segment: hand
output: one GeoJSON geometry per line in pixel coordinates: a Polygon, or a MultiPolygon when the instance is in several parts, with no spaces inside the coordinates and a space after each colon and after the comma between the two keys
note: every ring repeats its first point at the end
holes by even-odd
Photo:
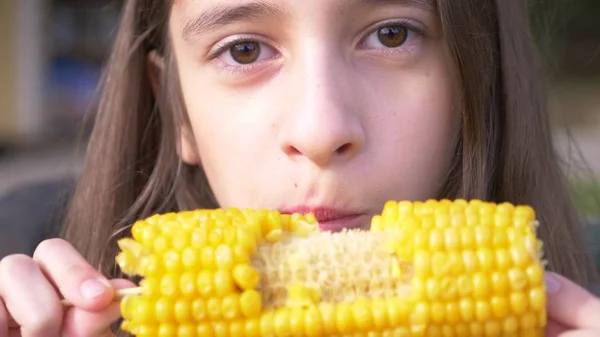
{"type": "Polygon", "coordinates": [[[109,281],[90,265],[85,260],[71,245],[61,239],[52,239],[43,242],[38,246],[32,258],[24,255],[9,255],[0,262],[0,337],[50,337],[73,336],[101,337],[112,336],[110,325],[120,317],[119,303],[112,300],[116,289],[135,287],[133,283],[121,279],[109,281]],[[67,309],[61,304],[61,296],[74,305],[67,309]]]}
{"type": "Polygon", "coordinates": [[[547,273],[547,288],[548,298],[547,305],[549,318],[546,333],[546,337],[596,337],[600,336],[600,299],[594,296],[590,293],[569,280],[559,275],[552,273],[547,273]]]}

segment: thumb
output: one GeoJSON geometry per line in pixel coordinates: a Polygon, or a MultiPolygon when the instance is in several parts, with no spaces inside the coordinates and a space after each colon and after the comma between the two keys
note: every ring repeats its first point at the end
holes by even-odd
{"type": "MultiPolygon", "coordinates": [[[[112,324],[118,320],[121,316],[120,307],[120,303],[116,301],[101,311],[86,311],[82,309],[74,307],[68,309],[65,313],[63,323],[63,336],[107,337],[114,336],[110,329],[112,324]]],[[[135,287],[135,283],[122,279],[117,279],[109,281],[115,289],[121,289],[135,287]]]]}
{"type": "Polygon", "coordinates": [[[548,317],[568,328],[581,329],[600,329],[600,323],[598,319],[600,316],[600,299],[594,296],[588,291],[572,281],[558,274],[546,272],[546,287],[548,295],[547,299],[548,317]]]}

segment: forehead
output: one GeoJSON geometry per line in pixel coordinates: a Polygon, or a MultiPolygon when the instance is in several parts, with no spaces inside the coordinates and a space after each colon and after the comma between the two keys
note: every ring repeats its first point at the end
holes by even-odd
{"type": "Polygon", "coordinates": [[[301,8],[309,13],[313,11],[326,12],[341,14],[350,10],[358,10],[377,7],[397,6],[417,8],[432,12],[436,11],[437,0],[176,0],[173,5],[179,20],[177,26],[181,27],[184,39],[189,39],[196,35],[227,23],[242,20],[260,20],[266,18],[284,18],[293,16],[295,11],[301,8]]]}
{"type": "Polygon", "coordinates": [[[416,7],[430,10],[434,10],[438,0],[319,0],[315,1],[307,0],[174,0],[174,6],[180,8],[184,12],[197,10],[219,8],[223,9],[236,6],[249,7],[270,7],[287,8],[294,4],[302,3],[308,5],[311,3],[321,6],[334,7],[339,10],[343,10],[348,7],[386,5],[396,5],[410,7],[416,7]]]}
{"type": "MultiPolygon", "coordinates": [[[[365,4],[392,4],[409,6],[430,7],[435,7],[437,3],[437,0],[319,0],[319,2],[328,5],[348,6],[362,3],[365,4]]],[[[172,0],[174,5],[186,7],[208,5],[229,5],[253,3],[272,4],[281,4],[292,3],[299,0],[256,0],[252,1],[248,0],[172,0]]]]}

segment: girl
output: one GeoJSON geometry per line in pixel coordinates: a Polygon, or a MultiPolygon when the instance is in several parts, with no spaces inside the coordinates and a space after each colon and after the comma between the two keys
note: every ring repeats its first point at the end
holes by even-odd
{"type": "Polygon", "coordinates": [[[228,207],[313,211],[327,230],[363,226],[389,199],[470,198],[531,204],[542,222],[541,233],[552,271],[548,280],[549,336],[600,336],[600,301],[582,288],[595,278],[572,205],[568,197],[551,144],[545,103],[523,3],[516,0],[182,0],[126,0],[122,21],[104,79],[102,102],[81,177],[66,220],[64,239],[41,242],[33,257],[9,256],[0,265],[0,336],[107,336],[119,315],[117,304],[110,304],[115,289],[134,285],[121,277],[114,263],[116,240],[127,235],[128,224],[154,213],[199,208],[228,207]],[[62,295],[76,306],[64,312],[59,301],[62,295]]]}

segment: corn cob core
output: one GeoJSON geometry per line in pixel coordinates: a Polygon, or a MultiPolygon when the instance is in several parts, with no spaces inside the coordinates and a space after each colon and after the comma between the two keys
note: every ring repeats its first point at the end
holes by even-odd
{"type": "Polygon", "coordinates": [[[346,231],[341,233],[316,233],[307,238],[289,235],[278,243],[260,245],[257,253],[252,259],[252,265],[259,271],[262,282],[260,288],[264,308],[278,308],[286,305],[291,306],[298,302],[297,297],[289,299],[290,288],[296,294],[303,291],[316,293],[321,302],[353,302],[359,299],[406,297],[409,291],[410,273],[409,261],[400,261],[394,252],[386,248],[389,238],[388,233],[346,231]]]}
{"type": "Polygon", "coordinates": [[[282,215],[274,211],[256,210],[203,210],[159,215],[137,222],[132,228],[133,238],[119,241],[121,251],[116,261],[125,273],[142,276],[142,295],[127,296],[122,302],[123,329],[139,336],[491,336],[542,336],[546,321],[541,244],[536,238],[535,212],[529,207],[471,201],[430,200],[426,202],[388,202],[380,215],[373,216],[370,232],[346,231],[339,233],[321,233],[311,215],[282,215]]]}

